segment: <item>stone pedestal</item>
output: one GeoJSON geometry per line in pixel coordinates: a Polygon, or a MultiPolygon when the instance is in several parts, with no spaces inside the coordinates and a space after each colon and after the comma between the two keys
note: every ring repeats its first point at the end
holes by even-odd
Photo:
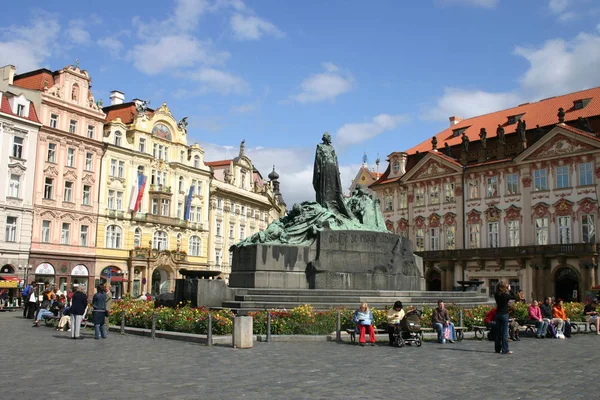
{"type": "Polygon", "coordinates": [[[235,348],[253,348],[253,318],[249,316],[243,316],[239,317],[235,316],[234,319],[233,346],[235,348]]]}

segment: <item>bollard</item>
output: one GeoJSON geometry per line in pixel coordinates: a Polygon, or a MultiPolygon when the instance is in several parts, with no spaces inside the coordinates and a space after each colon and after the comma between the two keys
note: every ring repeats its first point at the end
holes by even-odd
{"type": "Polygon", "coordinates": [[[151,336],[154,340],[155,337],[156,327],[156,318],[157,320],[156,314],[153,314],[152,317],[151,335],[151,336]]]}
{"type": "Polygon", "coordinates": [[[122,312],[121,325],[120,330],[120,334],[123,335],[125,334],[125,311],[122,312]]]}
{"type": "Polygon", "coordinates": [[[207,340],[207,344],[208,346],[212,346],[212,315],[210,312],[208,315],[207,340]]]}
{"type": "Polygon", "coordinates": [[[336,340],[337,342],[341,342],[341,314],[339,308],[337,311],[336,330],[336,340]]]}
{"type": "Polygon", "coordinates": [[[266,342],[270,342],[271,340],[271,315],[270,311],[268,311],[267,318],[267,327],[266,338],[266,342]]]}
{"type": "Polygon", "coordinates": [[[461,310],[463,309],[459,310],[459,326],[463,327],[463,310],[461,310]]]}
{"type": "Polygon", "coordinates": [[[240,349],[249,348],[253,348],[253,318],[250,316],[242,316],[240,317],[236,316],[234,320],[234,347],[240,349]]]}

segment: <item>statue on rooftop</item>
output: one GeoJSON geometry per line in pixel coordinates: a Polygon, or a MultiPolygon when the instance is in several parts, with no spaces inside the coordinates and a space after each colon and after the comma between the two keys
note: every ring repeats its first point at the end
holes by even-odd
{"type": "Polygon", "coordinates": [[[564,123],[565,119],[565,112],[563,108],[561,107],[560,107],[557,114],[559,121],[559,123],[564,123]]]}
{"type": "Polygon", "coordinates": [[[587,118],[582,117],[578,117],[578,128],[582,130],[591,133],[593,133],[593,129],[591,127],[587,118]]]}
{"type": "Polygon", "coordinates": [[[498,124],[497,131],[498,142],[501,144],[504,144],[505,142],[505,131],[501,124],[498,124]]]}
{"type": "Polygon", "coordinates": [[[462,143],[463,151],[466,153],[468,153],[469,149],[469,141],[470,143],[468,136],[463,131],[462,139],[462,143]]]}
{"type": "Polygon", "coordinates": [[[444,152],[447,156],[452,157],[452,150],[447,141],[446,143],[445,141],[444,152]]]}
{"type": "Polygon", "coordinates": [[[185,131],[183,132],[187,132],[187,128],[188,124],[187,120],[188,116],[184,117],[177,123],[177,125],[179,129],[185,131]]]}
{"type": "Polygon", "coordinates": [[[487,146],[487,133],[485,128],[481,128],[480,131],[479,135],[481,143],[483,148],[486,148],[487,146]]]}
{"type": "Polygon", "coordinates": [[[431,142],[432,146],[432,150],[437,150],[437,146],[438,142],[436,137],[434,136],[433,135],[431,142]]]}
{"type": "Polygon", "coordinates": [[[519,136],[520,141],[522,142],[526,141],[526,124],[525,120],[520,120],[517,122],[517,126],[516,131],[519,136]]]}

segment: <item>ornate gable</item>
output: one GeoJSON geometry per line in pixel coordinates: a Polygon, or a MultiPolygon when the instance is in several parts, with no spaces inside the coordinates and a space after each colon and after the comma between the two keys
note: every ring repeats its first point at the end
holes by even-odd
{"type": "Polygon", "coordinates": [[[489,222],[496,222],[500,220],[500,217],[502,212],[499,208],[495,206],[492,206],[485,210],[486,220],[489,222]]]}
{"type": "Polygon", "coordinates": [[[481,224],[481,212],[474,209],[467,214],[467,224],[473,224],[478,225],[476,224],[481,224]]]}
{"type": "Polygon", "coordinates": [[[444,215],[444,225],[451,226],[456,224],[456,214],[451,212],[449,212],[444,215]]]}
{"type": "Polygon", "coordinates": [[[77,180],[77,176],[75,172],[74,171],[70,169],[71,170],[66,171],[63,175],[64,178],[67,179],[77,180]]]}
{"type": "Polygon", "coordinates": [[[420,179],[430,177],[445,175],[454,172],[449,168],[443,165],[439,162],[435,160],[431,160],[416,171],[413,175],[413,179],[420,179]]]}
{"type": "Polygon", "coordinates": [[[385,222],[386,228],[389,230],[387,231],[393,232],[394,230],[393,225],[394,225],[392,221],[390,220],[386,220],[385,222]]]}
{"type": "Polygon", "coordinates": [[[433,213],[428,217],[429,225],[431,228],[439,227],[441,218],[441,216],[435,213],[433,213]]]}
{"type": "Polygon", "coordinates": [[[533,216],[539,218],[541,218],[550,214],[549,210],[550,206],[550,205],[543,202],[540,202],[533,206],[533,216]]]}
{"type": "Polygon", "coordinates": [[[421,216],[415,218],[415,228],[420,229],[424,228],[425,226],[425,218],[421,216]]]}
{"type": "Polygon", "coordinates": [[[582,214],[588,214],[595,213],[597,209],[597,201],[594,200],[588,197],[586,197],[578,202],[577,204],[579,205],[578,212],[582,214]]]}
{"type": "Polygon", "coordinates": [[[21,175],[26,171],[26,167],[24,166],[20,163],[13,163],[8,165],[9,174],[14,174],[21,175]]]}
{"type": "Polygon", "coordinates": [[[559,216],[568,216],[573,214],[573,207],[574,203],[567,200],[563,198],[558,201],[554,204],[553,205],[556,211],[556,215],[559,216]]]}
{"type": "Polygon", "coordinates": [[[514,206],[516,205],[512,205],[504,212],[506,212],[505,221],[522,221],[521,208],[514,206]]]}
{"type": "Polygon", "coordinates": [[[43,171],[45,175],[51,175],[58,176],[58,171],[55,166],[51,165],[48,165],[43,171]]]}
{"type": "Polygon", "coordinates": [[[398,222],[397,226],[399,231],[406,231],[408,228],[408,220],[404,218],[401,218],[398,222]]]}

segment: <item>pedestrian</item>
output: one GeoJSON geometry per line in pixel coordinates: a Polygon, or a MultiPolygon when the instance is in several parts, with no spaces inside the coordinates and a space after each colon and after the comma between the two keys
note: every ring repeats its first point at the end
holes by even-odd
{"type": "Polygon", "coordinates": [[[112,304],[112,292],[110,291],[111,287],[108,281],[105,285],[106,295],[106,313],[105,318],[106,334],[107,336],[110,324],[109,320],[110,312],[112,304]]]}
{"type": "Polygon", "coordinates": [[[502,281],[497,284],[495,296],[496,306],[496,328],[497,328],[495,340],[495,352],[505,354],[513,354],[513,352],[509,350],[508,342],[509,316],[509,300],[515,300],[514,296],[510,291],[510,285],[508,285],[502,281]]]}
{"type": "Polygon", "coordinates": [[[28,317],[28,310],[29,310],[28,306],[29,298],[31,294],[34,290],[32,285],[30,284],[32,283],[28,283],[26,287],[24,288],[22,296],[23,315],[23,319],[28,317]]]}
{"type": "Polygon", "coordinates": [[[77,285],[76,290],[74,286],[74,293],[70,309],[71,317],[71,335],[72,339],[84,339],[80,334],[80,329],[81,325],[84,315],[86,315],[88,302],[87,296],[84,291],[86,287],[77,285]]]}
{"type": "Polygon", "coordinates": [[[8,293],[6,289],[2,289],[2,290],[0,293],[0,310],[5,308],[4,307],[7,305],[8,301],[8,293]]]}
{"type": "Polygon", "coordinates": [[[94,326],[95,334],[94,339],[100,339],[101,336],[104,340],[107,337],[106,332],[105,320],[106,314],[106,297],[107,297],[105,285],[100,283],[97,288],[97,293],[93,297],[92,301],[93,309],[92,318],[94,326]]]}
{"type": "Polygon", "coordinates": [[[26,311],[26,318],[31,319],[35,318],[35,313],[37,309],[38,297],[36,294],[36,290],[33,286],[32,288],[28,295],[28,299],[26,305],[27,310],[26,311]]]}

